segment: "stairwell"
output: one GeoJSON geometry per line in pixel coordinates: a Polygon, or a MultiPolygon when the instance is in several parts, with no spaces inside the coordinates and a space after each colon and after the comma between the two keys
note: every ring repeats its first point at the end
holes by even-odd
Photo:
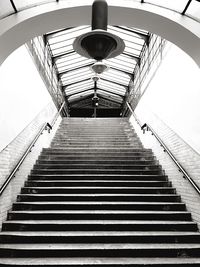
{"type": "Polygon", "coordinates": [[[180,197],[176,192],[150,149],[145,149],[126,118],[87,119],[79,118],[65,118],[62,123],[53,140],[50,148],[43,150],[25,184],[8,214],[8,219],[4,222],[0,236],[0,266],[63,266],[90,267],[150,266],[154,267],[177,266],[200,266],[200,236],[196,223],[192,221],[191,217],[180,197]]]}

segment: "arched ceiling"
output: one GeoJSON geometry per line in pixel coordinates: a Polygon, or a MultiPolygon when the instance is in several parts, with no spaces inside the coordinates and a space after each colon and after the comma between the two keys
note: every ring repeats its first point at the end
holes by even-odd
{"type": "MultiPolygon", "coordinates": [[[[199,41],[200,31],[198,27],[200,22],[200,0],[112,0],[107,0],[108,4],[114,7],[110,9],[110,17],[111,25],[107,30],[123,38],[126,45],[125,50],[123,54],[113,59],[105,60],[105,63],[109,66],[109,70],[102,75],[101,79],[97,84],[97,93],[101,100],[100,104],[105,107],[110,106],[118,108],[122,104],[126,95],[137,64],[139,64],[142,51],[149,38],[150,34],[147,30],[140,30],[131,26],[135,24],[147,29],[155,29],[155,32],[164,37],[172,37],[177,45],[182,45],[184,50],[196,60],[197,64],[200,63],[199,41]],[[113,23],[118,15],[124,18],[116,20],[124,20],[125,24],[117,24],[113,23]],[[122,5],[128,5],[128,8],[118,9],[122,5]],[[151,18],[155,10],[155,21],[151,18]],[[146,17],[150,25],[145,25],[146,17]],[[169,15],[174,17],[169,19],[169,15]],[[189,29],[194,28],[194,32],[189,29]],[[191,44],[190,48],[187,43],[191,44]]],[[[68,8],[76,6],[91,6],[94,0],[8,0],[6,1],[0,1],[0,20],[3,22],[0,25],[0,52],[4,50],[8,54],[23,41],[27,41],[28,36],[34,37],[32,32],[43,33],[41,29],[52,29],[46,22],[51,21],[55,26],[57,22],[53,19],[54,15],[60,18],[58,30],[49,31],[44,35],[44,39],[52,56],[52,60],[57,70],[58,76],[69,104],[74,107],[91,105],[91,100],[94,93],[94,82],[91,80],[92,74],[90,67],[94,62],[93,60],[84,58],[78,55],[73,49],[72,44],[75,37],[85,32],[90,31],[90,27],[87,26],[88,20],[87,12],[82,16],[78,17],[75,9],[68,11],[67,24],[68,28],[63,28],[64,11],[68,8]],[[45,11],[46,7],[51,12],[46,14],[50,17],[46,20],[45,11]],[[76,15],[77,25],[73,24],[75,20],[73,16],[73,11],[76,15]],[[58,9],[58,14],[51,11],[58,9]],[[41,31],[39,27],[39,22],[40,18],[41,31]],[[16,44],[11,43],[13,38],[16,44]],[[14,18],[14,14],[19,15],[14,18]],[[62,13],[62,4],[64,4],[62,13]]],[[[0,53],[0,60],[3,61],[6,55],[0,53]]]]}
{"type": "MultiPolygon", "coordinates": [[[[118,2],[119,4],[123,2],[139,2],[155,6],[163,7],[163,8],[172,10],[179,13],[183,14],[199,21],[200,21],[200,8],[199,4],[200,0],[108,0],[108,4],[110,4],[118,2]]],[[[72,1],[66,0],[4,0],[0,2],[0,19],[21,11],[37,6],[39,6],[54,2],[69,2],[69,5],[74,2],[81,4],[92,4],[93,0],[70,0],[72,1]]]]}

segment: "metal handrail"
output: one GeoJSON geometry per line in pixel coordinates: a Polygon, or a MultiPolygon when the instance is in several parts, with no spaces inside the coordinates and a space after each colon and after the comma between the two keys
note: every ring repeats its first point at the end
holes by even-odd
{"type": "Polygon", "coordinates": [[[64,107],[65,103],[64,101],[59,110],[60,111],[58,111],[50,124],[51,127],[53,127],[60,114],[64,107]]]}
{"type": "Polygon", "coordinates": [[[179,171],[183,173],[183,177],[187,179],[198,193],[199,195],[200,193],[200,189],[198,185],[195,182],[190,176],[184,168],[178,161],[176,158],[165,144],[153,129],[151,126],[146,123],[142,125],[141,123],[133,111],[128,102],[127,105],[129,109],[134,117],[136,121],[139,125],[141,129],[141,131],[142,129],[144,134],[145,132],[145,130],[150,130],[151,132],[163,148],[164,150],[170,157],[176,165],[178,167],[179,171]]]}
{"type": "Polygon", "coordinates": [[[49,133],[50,131],[54,125],[63,108],[65,103],[63,103],[61,107],[54,117],[51,123],[45,122],[43,125],[40,129],[36,135],[34,139],[28,147],[16,165],[12,171],[7,177],[4,183],[3,184],[0,189],[0,197],[10,182],[15,176],[16,172],[18,171],[20,166],[21,166],[24,161],[26,157],[34,146],[40,136],[44,130],[48,130],[49,133]]]}
{"type": "Polygon", "coordinates": [[[126,104],[129,109],[133,115],[136,121],[140,127],[141,129],[142,125],[139,119],[138,119],[131,106],[127,101],[126,104]]]}

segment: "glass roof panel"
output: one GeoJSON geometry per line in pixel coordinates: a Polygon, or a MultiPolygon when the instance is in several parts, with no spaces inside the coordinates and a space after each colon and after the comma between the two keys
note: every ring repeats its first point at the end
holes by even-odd
{"type": "Polygon", "coordinates": [[[67,45],[69,46],[62,46],[56,49],[52,50],[52,55],[55,56],[61,55],[67,52],[73,51],[73,46],[71,45],[67,45]]]}
{"type": "Polygon", "coordinates": [[[124,97],[124,94],[119,92],[114,92],[116,91],[111,90],[108,88],[101,85],[99,85],[98,89],[105,92],[105,93],[112,94],[113,97],[113,95],[117,96],[124,97]]]}
{"type": "Polygon", "coordinates": [[[131,74],[133,71],[132,69],[126,67],[126,68],[123,66],[124,67],[120,66],[118,65],[120,64],[117,64],[111,61],[107,60],[103,61],[109,66],[107,67],[111,67],[116,68],[129,73],[131,74]]]}
{"type": "Polygon", "coordinates": [[[135,68],[136,63],[135,60],[132,64],[128,63],[125,63],[127,62],[119,60],[116,58],[111,58],[113,59],[108,59],[109,63],[112,64],[116,64],[116,67],[117,65],[120,69],[123,68],[129,70],[133,70],[134,66],[135,68]]]}
{"type": "Polygon", "coordinates": [[[128,41],[131,41],[139,44],[142,45],[144,41],[144,36],[149,34],[147,33],[149,32],[142,32],[139,30],[134,28],[122,26],[108,26],[109,31],[111,31],[115,34],[120,36],[123,40],[124,39],[128,41]]]}
{"type": "Polygon", "coordinates": [[[49,39],[49,43],[53,45],[54,44],[65,41],[66,39],[71,41],[78,36],[89,31],[91,27],[89,26],[80,26],[82,27],[77,27],[70,29],[65,30],[61,30],[56,33],[47,34],[47,38],[49,39]]]}
{"type": "Polygon", "coordinates": [[[104,73],[107,74],[108,72],[110,76],[111,74],[114,78],[114,76],[118,78],[119,78],[119,75],[121,80],[121,78],[125,80],[130,80],[130,75],[127,74],[120,71],[115,70],[110,68],[107,72],[104,73]]]}
{"type": "Polygon", "coordinates": [[[126,91],[126,88],[122,86],[115,84],[112,83],[112,82],[105,80],[101,79],[98,83],[98,87],[100,86],[104,86],[111,89],[111,91],[112,89],[114,93],[116,89],[116,94],[117,92],[117,91],[122,93],[123,95],[126,91]]]}
{"type": "Polygon", "coordinates": [[[181,13],[184,9],[188,1],[189,0],[147,0],[143,1],[146,3],[150,3],[155,5],[163,7],[177,11],[181,13]]]}
{"type": "Polygon", "coordinates": [[[200,2],[193,0],[189,6],[189,7],[186,12],[186,15],[193,17],[197,20],[200,21],[200,2]]]}
{"type": "MultiPolygon", "coordinates": [[[[75,37],[83,33],[82,31],[86,32],[91,29],[89,26],[85,26],[61,30],[47,34],[48,43],[52,52],[57,69],[63,86],[67,96],[77,94],[81,97],[85,92],[94,88],[94,83],[92,79],[94,73],[90,67],[96,60],[85,58],[75,53],[72,53],[73,49],[72,45],[75,37]]],[[[97,87],[100,87],[102,92],[106,93],[106,98],[115,97],[121,103],[128,87],[131,77],[129,74],[133,73],[145,41],[148,32],[144,31],[140,31],[134,28],[131,28],[119,26],[109,26],[110,31],[124,39],[126,47],[124,53],[115,58],[109,59],[104,61],[110,68],[104,73],[100,75],[101,79],[97,83],[97,87]]]]}
{"type": "Polygon", "coordinates": [[[130,79],[126,81],[122,80],[119,76],[118,79],[114,77],[109,74],[105,75],[107,74],[104,74],[100,77],[103,79],[109,80],[114,83],[118,83],[123,86],[128,86],[130,79]]]}
{"type": "Polygon", "coordinates": [[[92,76],[93,73],[89,67],[81,69],[80,70],[72,71],[71,71],[67,73],[62,75],[61,77],[63,80],[66,79],[71,79],[76,77],[80,75],[85,75],[90,74],[92,76]]]}
{"type": "Polygon", "coordinates": [[[74,77],[71,79],[67,78],[69,79],[61,79],[63,86],[74,83],[84,80],[91,78],[91,75],[89,74],[85,75],[84,73],[84,75],[80,75],[76,77],[74,77]]]}
{"type": "Polygon", "coordinates": [[[91,86],[82,86],[78,87],[76,89],[70,90],[65,90],[66,95],[72,95],[75,91],[76,93],[76,91],[80,93],[86,91],[87,90],[91,90],[94,88],[91,86]]]}
{"type": "Polygon", "coordinates": [[[135,58],[128,55],[122,54],[118,56],[117,55],[116,59],[123,60],[124,61],[132,64],[134,60],[135,63],[136,59],[135,58]]]}
{"type": "Polygon", "coordinates": [[[75,89],[70,91],[67,91],[66,94],[68,96],[70,96],[74,94],[83,93],[88,90],[94,89],[93,88],[83,87],[81,88],[80,88],[76,90],[75,89]]]}
{"type": "Polygon", "coordinates": [[[59,48],[72,45],[74,40],[76,39],[74,38],[71,40],[64,40],[61,42],[57,42],[53,44],[50,43],[52,51],[53,50],[55,50],[59,48]]]}
{"type": "Polygon", "coordinates": [[[69,102],[74,101],[77,99],[81,99],[80,100],[85,97],[93,94],[94,92],[94,90],[89,90],[84,92],[83,92],[69,97],[68,100],[69,102]]]}
{"type": "Polygon", "coordinates": [[[118,103],[122,103],[123,98],[114,94],[104,91],[100,89],[98,89],[97,92],[98,94],[103,95],[104,95],[108,98],[110,98],[118,102],[118,103]]]}
{"type": "Polygon", "coordinates": [[[90,80],[79,82],[78,83],[68,86],[67,86],[65,90],[69,91],[69,90],[78,88],[84,86],[88,86],[90,89],[91,86],[94,87],[94,85],[93,81],[89,79],[90,80]]]}
{"type": "Polygon", "coordinates": [[[92,62],[90,59],[84,59],[86,60],[81,60],[78,62],[70,64],[69,65],[67,61],[65,66],[64,64],[62,67],[59,67],[58,65],[58,71],[61,72],[65,70],[71,69],[70,70],[74,68],[83,66],[84,65],[88,64],[92,62]]]}
{"type": "MultiPolygon", "coordinates": [[[[13,1],[15,5],[18,10],[25,9],[30,7],[37,6],[43,4],[49,3],[51,2],[55,2],[55,0],[30,0],[32,1],[28,0],[13,0],[13,1]]],[[[6,0],[2,0],[4,1],[6,0]]]]}
{"type": "Polygon", "coordinates": [[[51,41],[51,38],[54,43],[54,38],[58,38],[60,36],[64,36],[62,35],[66,36],[66,34],[68,35],[72,35],[72,37],[75,37],[74,33],[78,32],[77,35],[77,36],[82,33],[84,32],[81,32],[86,30],[84,29],[90,29],[90,26],[82,25],[84,26],[79,26],[74,28],[73,26],[73,28],[63,29],[57,31],[51,32],[47,34],[48,39],[50,38],[51,41]]]}
{"type": "Polygon", "coordinates": [[[80,58],[80,56],[76,53],[75,52],[73,53],[67,54],[60,57],[56,57],[55,60],[57,65],[61,64],[59,63],[65,62],[69,60],[75,60],[76,58],[80,58]]]}
{"type": "Polygon", "coordinates": [[[131,46],[127,46],[127,44],[124,50],[124,52],[134,56],[139,57],[140,53],[141,53],[141,49],[140,51],[135,49],[131,46]]]}
{"type": "Polygon", "coordinates": [[[13,14],[15,12],[10,2],[11,1],[6,0],[2,0],[4,1],[1,1],[0,6],[0,19],[9,15],[13,14]]]}
{"type": "Polygon", "coordinates": [[[132,68],[136,65],[136,61],[134,60],[131,61],[133,62],[126,62],[126,60],[125,60],[121,57],[122,58],[116,57],[109,60],[111,61],[119,64],[119,66],[124,66],[124,65],[128,67],[132,68]]]}
{"type": "Polygon", "coordinates": [[[136,54],[140,53],[140,50],[141,52],[142,46],[140,45],[138,45],[134,43],[132,43],[128,41],[124,40],[125,45],[128,47],[129,47],[134,50],[137,51],[136,54]]]}
{"type": "Polygon", "coordinates": [[[74,57],[67,57],[65,61],[59,62],[55,62],[57,63],[57,67],[61,67],[67,65],[65,64],[69,65],[74,64],[79,62],[83,62],[81,61],[85,60],[85,58],[78,56],[74,57]]]}

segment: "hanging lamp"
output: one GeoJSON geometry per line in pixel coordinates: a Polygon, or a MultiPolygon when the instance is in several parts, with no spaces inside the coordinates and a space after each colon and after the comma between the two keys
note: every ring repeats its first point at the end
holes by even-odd
{"type": "Polygon", "coordinates": [[[94,59],[98,61],[102,61],[103,59],[107,59],[115,57],[119,55],[124,51],[125,45],[123,40],[119,37],[111,33],[107,32],[108,18],[108,6],[106,0],[94,0],[92,7],[92,31],[84,34],[76,38],[73,44],[73,47],[76,52],[82,56],[94,59]]]}

